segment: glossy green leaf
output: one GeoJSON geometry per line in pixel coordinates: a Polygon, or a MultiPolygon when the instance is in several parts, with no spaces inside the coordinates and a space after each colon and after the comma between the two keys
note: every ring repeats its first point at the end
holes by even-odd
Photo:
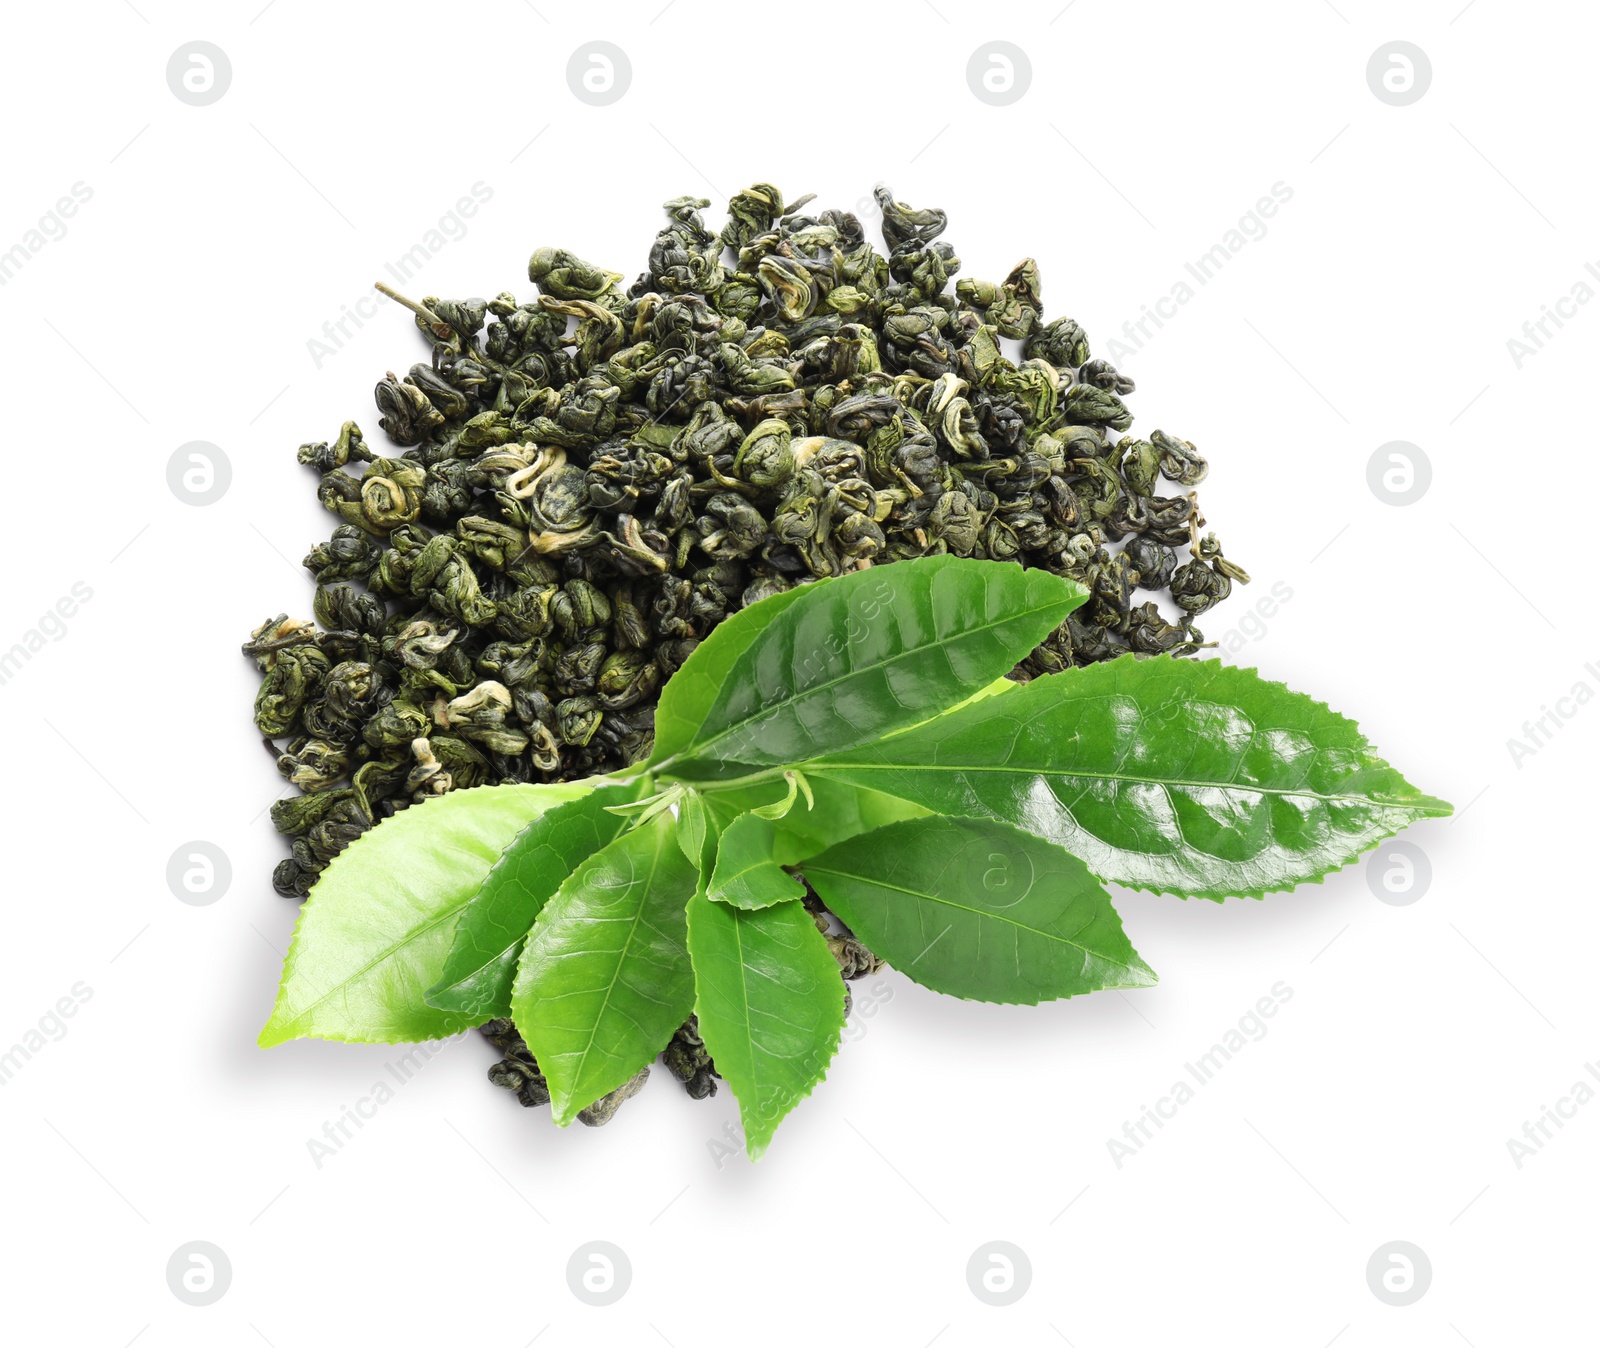
{"type": "Polygon", "coordinates": [[[266,1048],[300,1036],[360,1042],[410,1042],[443,1038],[480,1022],[474,1016],[429,1007],[423,993],[440,977],[460,914],[505,848],[532,817],[588,793],[586,785],[498,785],[458,790],[405,809],[355,839],[326,868],[303,905],[289,949],[274,1010],[258,1040],[266,1048]]]}
{"type": "Polygon", "coordinates": [[[579,864],[629,828],[630,818],[610,812],[610,808],[638,801],[644,786],[643,780],[602,787],[550,810],[527,824],[509,844],[462,913],[440,980],[426,992],[429,1004],[444,1010],[458,1011],[482,1021],[510,1014],[511,992],[524,939],[543,906],[579,864]]]}
{"type": "Polygon", "coordinates": [[[650,762],[653,766],[680,754],[699,736],[731,670],[774,618],[813,587],[797,586],[735,612],[716,625],[662,688],[655,713],[655,738],[650,762]]]}
{"type": "Polygon", "coordinates": [[[745,813],[737,817],[722,831],[707,892],[710,899],[744,909],[758,909],[804,897],[804,887],[784,871],[774,859],[777,828],[774,822],[754,813],[745,813]]]}
{"type": "Polygon", "coordinates": [[[739,1103],[748,1156],[760,1158],[779,1123],[819,1083],[836,1051],[845,1019],[843,979],[825,940],[801,903],[793,899],[755,911],[736,910],[697,894],[688,907],[688,938],[695,979],[695,1008],[700,1033],[720,1075],[730,1084],[739,1103]]]}
{"type": "Polygon", "coordinates": [[[872,951],[912,979],[939,992],[981,1001],[1030,1004],[1102,989],[1148,986],[1157,980],[1130,945],[1109,896],[1081,862],[1058,846],[995,820],[931,816],[894,824],[850,839],[805,862],[801,870],[824,903],[872,951]]]}
{"type": "MultiPolygon", "coordinates": [[[[852,836],[899,820],[924,816],[930,811],[914,803],[838,780],[807,777],[815,799],[809,809],[802,800],[775,822],[773,860],[781,866],[794,864],[852,836]]],[[[747,786],[709,792],[704,799],[711,814],[724,828],[742,813],[783,798],[783,783],[774,780],[747,786]]]]}
{"type": "Polygon", "coordinates": [[[1015,666],[1086,597],[1080,586],[1041,569],[943,556],[898,563],[816,583],[754,605],[742,614],[762,619],[760,628],[730,661],[715,644],[728,623],[714,630],[663,690],[657,725],[667,723],[669,755],[657,750],[659,768],[684,780],[706,781],[748,773],[752,766],[788,766],[827,753],[871,742],[964,700],[1015,666]],[[707,704],[702,694],[713,678],[719,685],[707,704]],[[673,691],[681,681],[690,712],[673,691]]]}
{"type": "Polygon", "coordinates": [[[1032,681],[888,741],[828,757],[807,768],[815,783],[823,774],[900,796],[942,814],[992,815],[1067,847],[1103,878],[1134,887],[1216,899],[1285,889],[1320,878],[1419,818],[1449,814],[1449,804],[1422,794],[1376,754],[1354,723],[1301,693],[1216,661],[1124,658],[1032,681]]]}
{"type": "Polygon", "coordinates": [[[697,791],[690,791],[679,800],[677,811],[677,835],[680,847],[687,859],[698,868],[703,865],[710,836],[713,832],[713,820],[703,797],[697,791]]]}
{"type": "Polygon", "coordinates": [[[655,1058],[693,1010],[694,982],[686,948],[685,905],[695,890],[698,874],[679,848],[672,816],[664,814],[614,840],[583,863],[544,906],[526,940],[513,991],[512,1017],[547,1079],[555,1123],[568,1125],[580,1110],[624,1083],[655,1058]]]}

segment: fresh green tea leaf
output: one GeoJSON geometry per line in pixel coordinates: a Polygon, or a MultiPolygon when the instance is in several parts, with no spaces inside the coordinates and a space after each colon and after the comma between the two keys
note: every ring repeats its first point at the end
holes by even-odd
{"type": "Polygon", "coordinates": [[[716,625],[662,688],[655,714],[655,738],[650,764],[657,765],[682,753],[699,737],[720,692],[735,665],[775,617],[805,594],[810,586],[797,586],[733,613],[716,625]]]}
{"type": "Polygon", "coordinates": [[[903,797],[942,813],[993,816],[1067,847],[1103,879],[1135,887],[1220,900],[1229,895],[1256,896],[1320,878],[1419,818],[1450,814],[1449,804],[1420,793],[1375,753],[1355,724],[1309,697],[1217,661],[1124,658],[1041,678],[885,742],[830,756],[806,768],[816,782],[822,774],[903,797]]]}
{"type": "Polygon", "coordinates": [[[352,841],[322,873],[302,908],[285,963],[276,1005],[258,1040],[266,1048],[300,1036],[360,1042],[411,1042],[442,1038],[478,1023],[481,1018],[428,1006],[423,991],[439,980],[459,917],[506,846],[533,816],[587,794],[587,785],[510,785],[457,790],[401,811],[352,841]]]}
{"type": "Polygon", "coordinates": [[[739,1103],[748,1154],[753,1161],[762,1155],[779,1123],[822,1079],[838,1045],[844,1022],[844,985],[837,965],[813,919],[797,899],[752,911],[736,910],[697,894],[688,907],[688,940],[694,968],[695,1002],[699,1031],[721,1075],[729,1082],[739,1103]]]}
{"type": "Polygon", "coordinates": [[[805,862],[800,869],[828,908],[871,950],[913,980],[940,992],[974,1000],[1030,1004],[1102,989],[1148,986],[1157,980],[1130,945],[1109,896],[1079,860],[1053,844],[999,821],[933,816],[894,824],[850,839],[805,862]]]}
{"type": "Polygon", "coordinates": [[[526,940],[512,995],[512,1017],[547,1079],[555,1123],[568,1125],[579,1111],[630,1079],[654,1059],[693,1010],[694,982],[686,945],[684,906],[695,891],[698,875],[679,847],[672,817],[662,814],[647,824],[624,833],[585,861],[544,906],[526,940]]]}
{"type": "Polygon", "coordinates": [[[696,791],[690,791],[678,802],[677,817],[677,838],[686,858],[699,869],[705,862],[708,839],[713,831],[712,817],[703,797],[696,791]]]}
{"type": "Polygon", "coordinates": [[[807,810],[814,808],[815,800],[807,780],[802,773],[791,769],[783,772],[783,780],[786,786],[786,793],[781,799],[770,804],[755,807],[751,812],[765,819],[775,821],[783,819],[803,795],[807,810]]]}
{"type": "Polygon", "coordinates": [[[626,830],[632,821],[610,809],[637,801],[645,784],[641,781],[603,787],[552,809],[527,824],[510,843],[462,913],[440,980],[426,992],[429,1005],[475,1017],[479,1021],[509,1015],[512,987],[525,936],[546,902],[579,864],[626,830]]]}
{"type": "Polygon", "coordinates": [[[751,766],[785,766],[873,740],[920,721],[980,691],[1019,662],[1087,596],[1080,586],[1039,569],[938,555],[823,581],[758,603],[738,616],[761,616],[762,624],[729,661],[718,647],[696,665],[729,624],[716,628],[664,688],[657,715],[671,733],[652,761],[682,780],[711,780],[748,773],[751,766]],[[708,679],[720,684],[708,704],[702,696],[708,679]]]}
{"type": "MultiPolygon", "coordinates": [[[[924,816],[931,811],[909,801],[828,778],[807,778],[814,798],[810,809],[799,802],[775,823],[773,860],[779,865],[792,865],[849,837],[899,820],[924,816]]],[[[776,780],[706,793],[705,801],[713,817],[725,828],[738,815],[782,798],[782,784],[776,780]]]]}
{"type": "Polygon", "coordinates": [[[784,871],[773,858],[777,831],[775,823],[755,813],[746,813],[737,817],[722,831],[713,872],[706,892],[711,899],[743,909],[758,909],[804,897],[804,887],[784,871]]]}

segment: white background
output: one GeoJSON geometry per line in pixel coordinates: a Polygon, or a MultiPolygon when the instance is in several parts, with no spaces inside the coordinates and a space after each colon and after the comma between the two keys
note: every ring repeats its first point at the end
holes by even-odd
{"type": "Polygon", "coordinates": [[[1581,5],[1427,2],[836,4],[360,4],[107,2],[11,9],[0,67],[6,137],[0,251],[20,242],[78,181],[93,197],[0,288],[6,506],[0,648],[20,640],[77,581],[93,596],[3,687],[7,810],[0,1048],[21,1040],[79,982],[93,995],[0,1089],[7,1340],[78,1345],[405,1343],[711,1345],[849,1338],[872,1344],[1512,1345],[1592,1341],[1596,1102],[1517,1167],[1506,1144],[1598,1060],[1591,755],[1600,709],[1588,704],[1519,767],[1506,742],[1580,680],[1592,687],[1591,400],[1600,306],[1587,306],[1518,366],[1506,344],[1600,260],[1593,154],[1595,18],[1581,5]],[[249,721],[255,674],[237,646],[269,614],[309,614],[312,583],[297,559],[332,526],[293,450],[355,416],[377,434],[369,387],[427,354],[407,315],[388,304],[319,366],[307,344],[480,182],[493,196],[413,287],[443,296],[527,292],[526,255],[550,243],[635,276],[670,195],[726,196],[757,179],[849,208],[885,180],[908,202],[946,207],[965,274],[998,279],[1024,254],[1039,259],[1048,314],[1077,317],[1099,353],[1280,182],[1293,192],[1267,229],[1120,365],[1138,380],[1136,425],[1194,439],[1214,465],[1200,496],[1213,528],[1257,580],[1202,624],[1220,638],[1278,581],[1294,595],[1230,657],[1334,702],[1422,787],[1455,801],[1459,816],[1412,830],[1433,878],[1415,903],[1379,903],[1364,863],[1294,894],[1224,905],[1119,893],[1125,923],[1161,986],[1031,1009],[963,1004],[885,975],[888,993],[759,1165],[714,1155],[735,1101],[690,1101],[661,1072],[608,1128],[558,1130],[483,1081],[494,1052],[474,1033],[450,1043],[319,1169],[306,1144],[379,1082],[403,1050],[308,1042],[257,1050],[295,910],[267,880],[282,847],[263,811],[283,788],[249,721]],[[1107,1146],[1280,981],[1293,991],[1268,1026],[1120,1168],[1107,1146]],[[600,1310],[568,1291],[568,1256],[590,1239],[621,1246],[633,1266],[628,1294],[600,1310]],[[617,43],[632,60],[627,94],[594,108],[568,90],[567,58],[591,38],[617,43]],[[232,1285],[211,1307],[186,1306],[167,1287],[168,1256],[195,1239],[227,1252],[232,1285]],[[1033,1281],[1013,1306],[989,1307],[968,1290],[968,1257],[992,1239],[1026,1251],[1033,1281]],[[168,57],[197,38],[228,53],[232,84],[211,106],[186,106],[167,87],[168,57]],[[168,857],[198,839],[232,860],[231,888],[212,906],[184,906],[166,885],[168,857]],[[1368,1289],[1368,1257],[1394,1239],[1425,1250],[1433,1278],[1420,1302],[1392,1308],[1368,1289]],[[1000,38],[1029,55],[1032,85],[1009,107],[979,101],[964,74],[973,51],[1000,38]],[[1368,459],[1393,439],[1422,447],[1434,477],[1420,502],[1396,508],[1368,489],[1368,459]],[[1368,58],[1396,38],[1428,53],[1432,85],[1411,106],[1387,106],[1367,85],[1368,58]],[[232,487],[203,509],[168,491],[167,460],[193,439],[225,450],[232,487]]]}

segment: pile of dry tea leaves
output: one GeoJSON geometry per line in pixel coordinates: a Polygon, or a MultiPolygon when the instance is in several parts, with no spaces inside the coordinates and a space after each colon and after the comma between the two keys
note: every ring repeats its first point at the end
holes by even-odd
{"type": "MultiPolygon", "coordinates": [[[[720,232],[703,223],[703,199],[675,198],[635,283],[557,248],[538,248],[527,267],[536,298],[399,299],[432,345],[431,359],[376,385],[379,425],[394,449],[379,453],[353,421],[332,442],[301,445],[298,459],[319,473],[318,499],[342,521],[304,560],[316,579],[313,622],[278,616],[260,625],[244,648],[264,672],[254,715],[282,774],[303,793],[275,803],[271,818],[293,849],[273,875],[279,893],[303,898],[328,862],[369,827],[409,805],[465,786],[566,781],[614,771],[650,755],[657,691],[717,623],[749,604],[816,579],[937,554],[1020,563],[1078,581],[1090,595],[1012,674],[1018,681],[1123,655],[1192,654],[1204,641],[1193,621],[1248,577],[1224,557],[1194,498],[1207,464],[1191,443],[1162,432],[1130,437],[1132,382],[1091,351],[1072,318],[1045,319],[1037,264],[1025,259],[1000,283],[961,279],[942,210],[911,208],[878,188],[884,249],[873,247],[855,214],[785,202],[777,187],[760,183],[734,196],[720,232]]],[[[507,1019],[481,1027],[505,1055],[489,1076],[531,1106],[549,1099],[537,1064],[507,1019]]],[[[665,1062],[697,1098],[715,1090],[715,1071],[691,1019],[668,1047],[665,1062]]],[[[806,900],[847,978],[876,969],[873,955],[834,927],[812,892],[806,900]]],[[[583,1116],[602,1123],[621,1101],[607,1098],[583,1116]]]]}

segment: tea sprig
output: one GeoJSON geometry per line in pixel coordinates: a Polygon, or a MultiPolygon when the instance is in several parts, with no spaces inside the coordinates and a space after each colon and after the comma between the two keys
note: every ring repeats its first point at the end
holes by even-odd
{"type": "Polygon", "coordinates": [[[796,587],[729,616],[697,648],[661,691],[653,756],[627,773],[558,785],[466,788],[413,806],[351,843],[309,893],[262,1045],[304,1036],[390,1043],[441,1036],[509,1014],[545,1076],[557,1124],[632,1081],[693,1013],[708,1052],[738,1098],[750,1156],[760,1156],[782,1119],[825,1075],[844,1026],[844,987],[827,939],[806,906],[811,892],[873,953],[927,988],[967,999],[1024,1004],[1156,981],[1127,938],[1103,881],[1213,900],[1285,890],[1323,876],[1417,819],[1451,812],[1378,757],[1353,723],[1305,695],[1218,662],[1132,657],[995,687],[1087,597],[1078,584],[1038,569],[941,555],[796,587]]]}

